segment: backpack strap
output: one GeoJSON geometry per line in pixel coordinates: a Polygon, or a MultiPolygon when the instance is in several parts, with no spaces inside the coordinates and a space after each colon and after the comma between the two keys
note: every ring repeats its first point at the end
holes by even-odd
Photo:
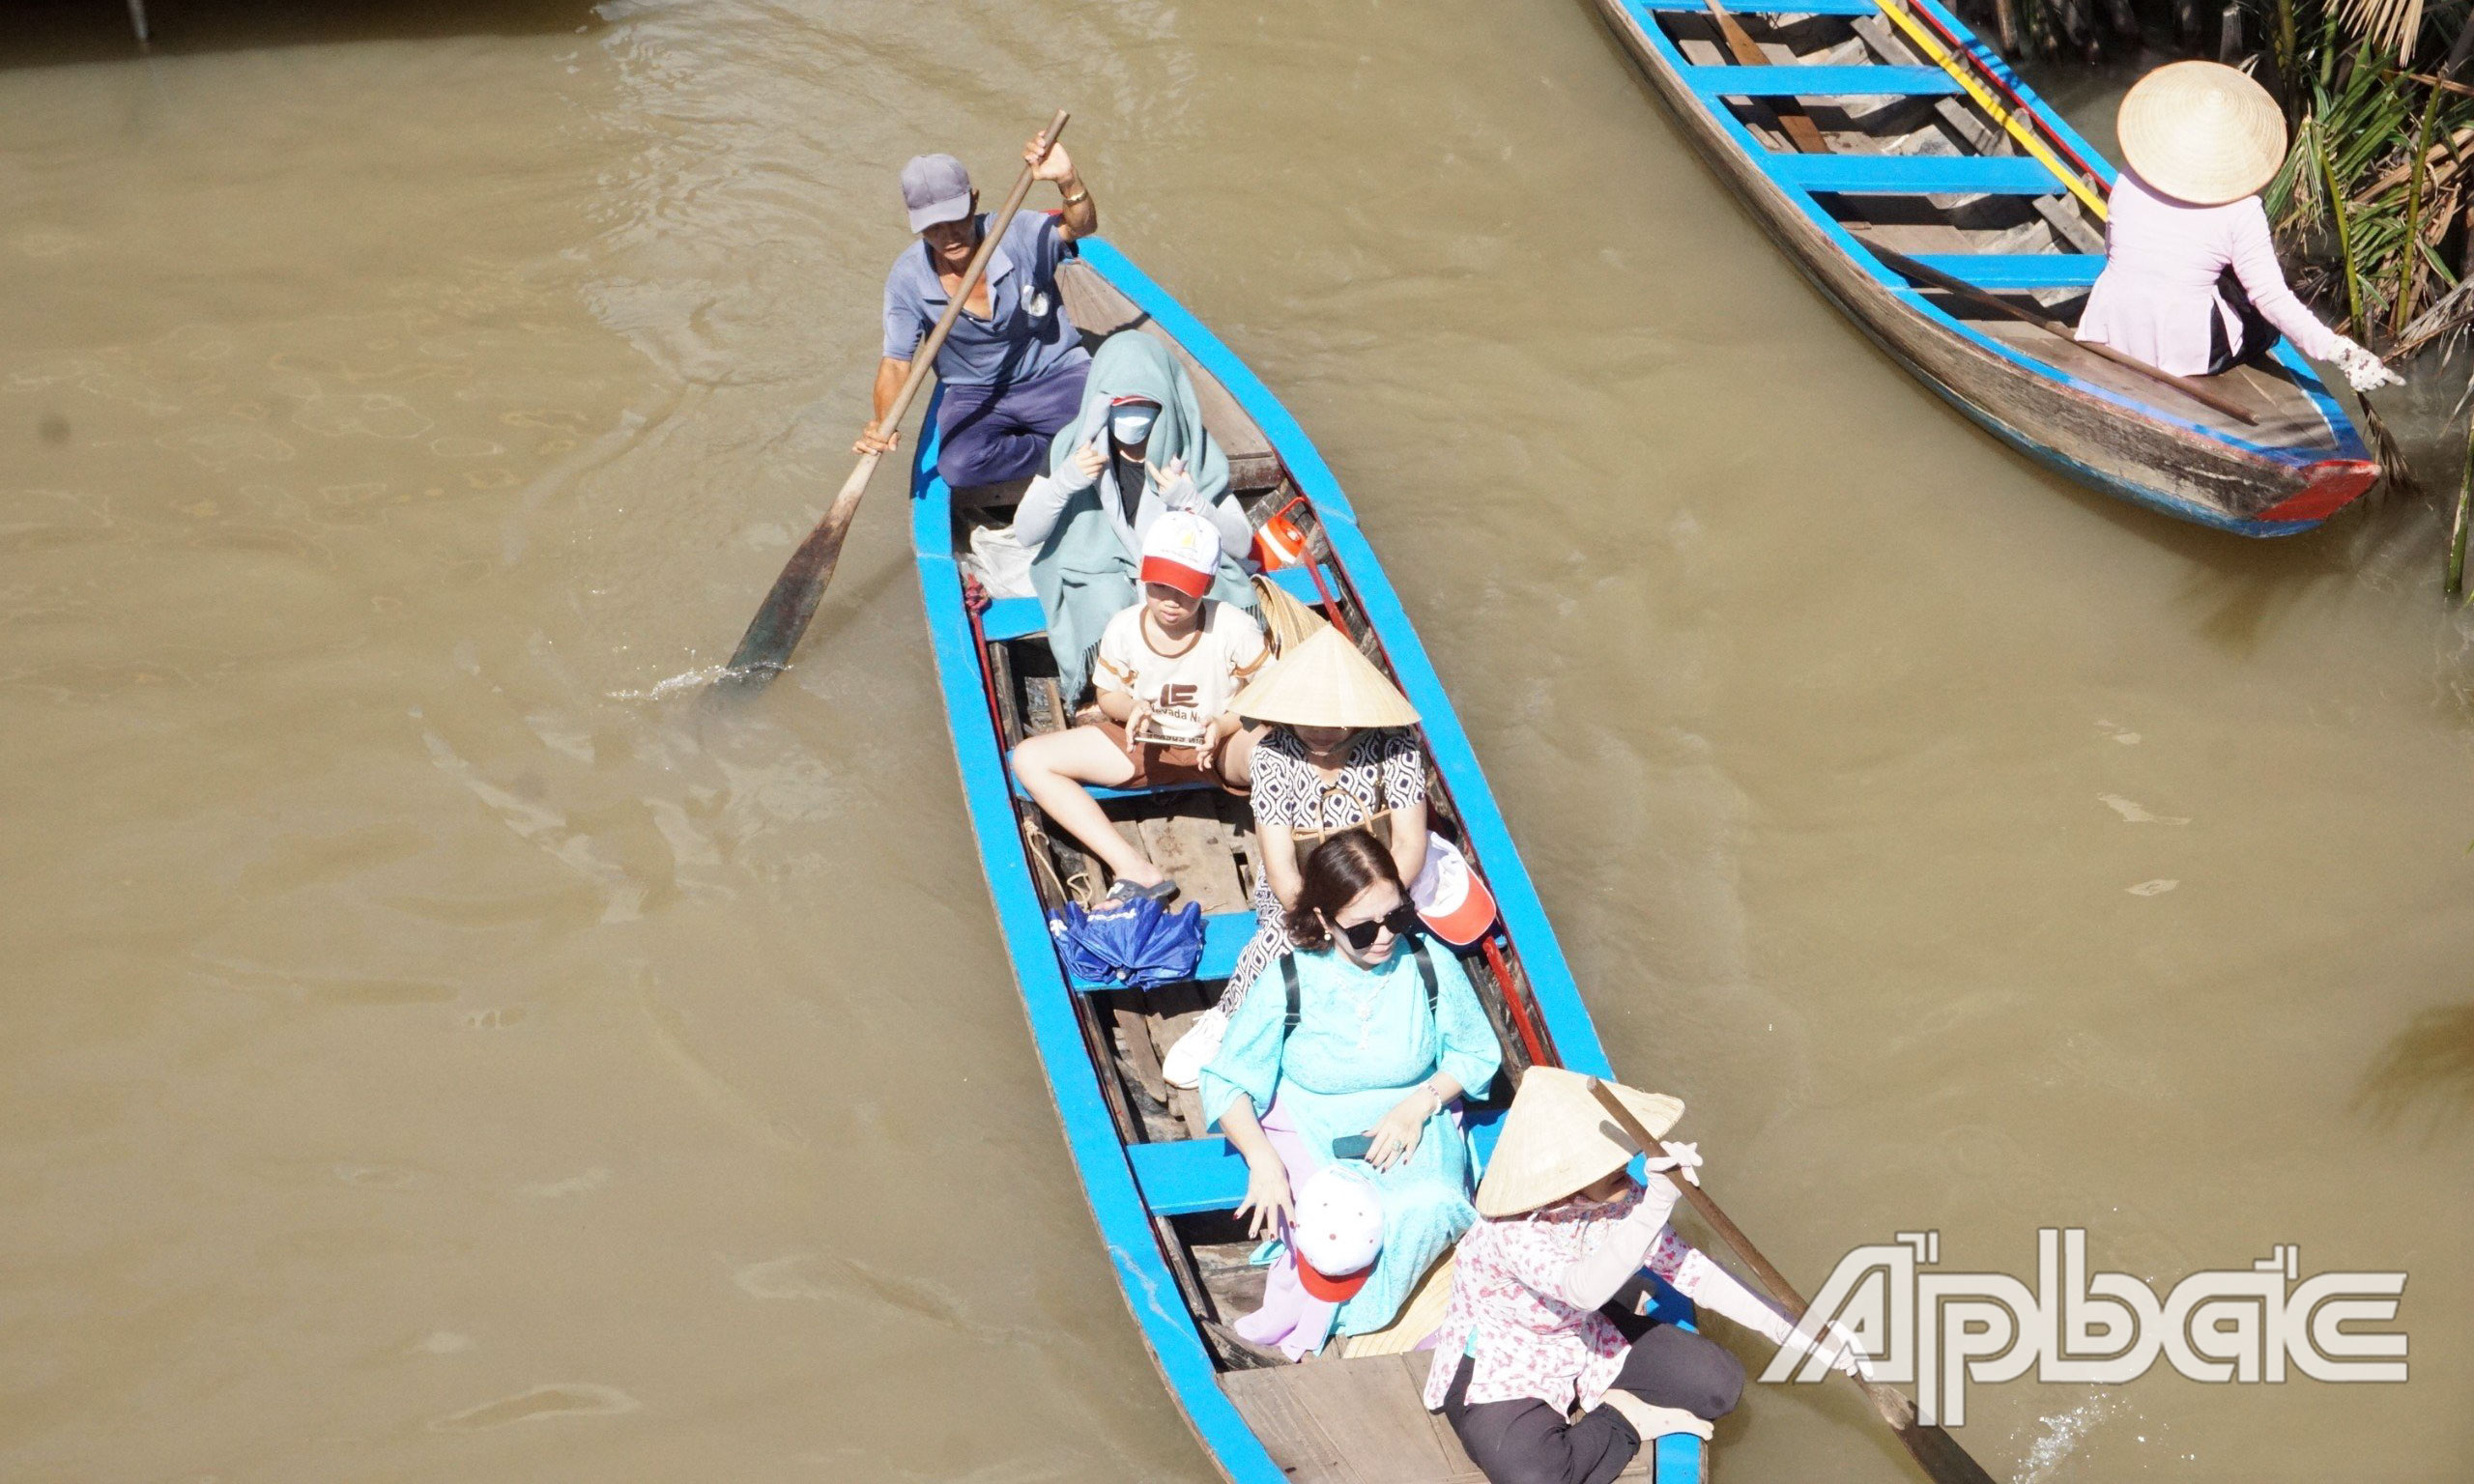
{"type": "MultiPolygon", "coordinates": [[[[1424,986],[1426,1008],[1430,1018],[1434,1017],[1438,1009],[1439,993],[1437,974],[1428,951],[1424,933],[1413,931],[1409,936],[1409,944],[1416,960],[1424,986]]],[[[1296,1001],[1292,997],[1292,1011],[1296,1001]]]]}
{"type": "Polygon", "coordinates": [[[1280,960],[1285,990],[1285,1014],[1283,1026],[1283,1041],[1297,1030],[1302,1018],[1302,1002],[1299,979],[1293,952],[1281,954],[1280,960]]]}

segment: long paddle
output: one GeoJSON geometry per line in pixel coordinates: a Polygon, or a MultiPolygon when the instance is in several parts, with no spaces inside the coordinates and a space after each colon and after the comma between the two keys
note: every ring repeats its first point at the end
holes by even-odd
{"type": "MultiPolygon", "coordinates": [[[[1852,1378],[1935,1484],[1996,1484],[1993,1477],[1940,1425],[1921,1423],[1912,1401],[1901,1391],[1858,1375],[1852,1378]]],[[[1708,1195],[1675,1169],[1665,1172],[1695,1212],[1754,1272],[1776,1298],[1792,1307],[1799,1317],[1810,1307],[1789,1281],[1762,1255],[1745,1235],[1708,1195]]],[[[1592,1095],[1614,1121],[1643,1151],[1658,1151],[1664,1148],[1602,1082],[1592,1079],[1592,1095]]]]}
{"type": "Polygon", "coordinates": [[[1885,265],[1901,274],[2036,327],[2084,350],[2172,386],[2190,397],[2247,425],[2257,424],[2258,417],[2246,408],[2222,396],[2190,378],[2174,375],[2103,344],[2078,340],[2067,326],[2003,300],[1909,257],[1883,246],[1866,237],[1858,240],[1885,265]]]}
{"type": "MultiPolygon", "coordinates": [[[[729,664],[729,679],[742,688],[761,689],[789,662],[830,582],[848,530],[882,454],[864,454],[820,523],[794,552],[746,631],[729,664]]],[[[933,367],[938,352],[1032,186],[1034,169],[1060,136],[1070,115],[1059,109],[985,234],[937,323],[913,354],[906,380],[877,425],[880,434],[897,429],[933,367]]]]}

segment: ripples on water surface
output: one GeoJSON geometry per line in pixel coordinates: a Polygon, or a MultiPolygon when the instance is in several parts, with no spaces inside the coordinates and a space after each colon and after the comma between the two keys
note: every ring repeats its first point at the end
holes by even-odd
{"type": "MultiPolygon", "coordinates": [[[[1313,432],[1349,487],[1458,699],[1621,1069],[1688,1099],[1716,1189],[1791,1271],[1815,1279],[1847,1244],[1937,1226],[1947,1266],[2031,1270],[2036,1224],[2086,1224],[2098,1262],[2164,1280],[2301,1243],[2307,1268],[2407,1267],[2411,1386],[1999,1388],[1976,1393],[1967,1442],[2018,1478],[2461,1478],[2470,1460],[2467,1237],[2469,767],[2464,631],[2433,603],[2433,514],[2402,507],[2268,547],[2170,526],[2038,473],[1889,367],[1798,279],[1697,164],[1584,7],[1561,0],[1304,6],[715,4],[155,8],[163,47],[127,61],[108,6],[49,8],[0,74],[0,769],[10,820],[6,1076],[0,1083],[0,1470],[14,1477],[1145,1479],[1208,1477],[1116,1299],[1027,1044],[956,790],[893,482],[877,488],[798,667],[752,711],[715,711],[699,688],[836,483],[865,393],[902,158],[952,147],[998,192],[1018,142],[1061,102],[1110,234],[1244,354],[1313,432]]],[[[1721,1477],[1903,1479],[1845,1396],[1761,1392],[1722,1432],[1721,1477]]]]}

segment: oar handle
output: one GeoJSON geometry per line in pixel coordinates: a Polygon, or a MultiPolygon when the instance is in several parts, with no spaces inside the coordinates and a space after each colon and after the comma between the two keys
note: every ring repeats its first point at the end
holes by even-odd
{"type": "MultiPolygon", "coordinates": [[[[897,395],[874,429],[879,436],[901,423],[967,300],[1031,187],[1037,164],[1045,159],[1069,122],[1069,111],[1060,108],[1039,139],[1037,153],[1026,163],[967,265],[944,313],[913,353],[909,369],[897,395]]],[[[869,455],[867,467],[872,471],[874,455],[869,455]]],[[[854,475],[854,480],[864,486],[864,476],[854,475]]]]}
{"type": "Polygon", "coordinates": [[[1859,235],[1858,240],[1879,260],[1898,273],[2033,326],[2100,357],[2117,363],[2172,387],[2203,405],[2251,426],[2258,422],[2256,414],[2191,379],[2166,371],[2101,343],[2080,340],[2061,323],[2024,308],[1859,235]]]}

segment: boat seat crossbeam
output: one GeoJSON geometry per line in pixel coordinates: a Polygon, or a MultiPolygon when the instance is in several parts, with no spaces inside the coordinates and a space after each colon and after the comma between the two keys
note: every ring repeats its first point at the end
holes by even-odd
{"type": "MultiPolygon", "coordinates": [[[[1158,1215],[1185,1215],[1232,1211],[1245,1199],[1249,1173],[1245,1159],[1223,1137],[1209,1136],[1203,1138],[1126,1145],[1126,1151],[1146,1206],[1158,1215]]],[[[1463,1116],[1475,1164],[1480,1171],[1495,1146],[1507,1108],[1492,1106],[1465,1108],[1463,1116]]]]}
{"type": "Polygon", "coordinates": [[[2031,196],[2058,194],[2064,187],[2041,162],[2024,156],[1815,155],[1771,152],[1760,160],[1765,171],[1783,185],[1807,190],[1865,194],[1999,194],[2031,196]]]}
{"type": "MultiPolygon", "coordinates": [[[[982,631],[989,642],[1018,641],[1045,631],[1045,619],[1037,597],[1019,597],[994,600],[982,615],[982,631]]],[[[1311,572],[1301,565],[1265,574],[1275,585],[1310,606],[1320,602],[1311,572]]],[[[1337,578],[1329,566],[1324,567],[1325,581],[1337,589],[1337,578]]]]}
{"type": "Polygon", "coordinates": [[[2085,289],[2092,286],[2107,261],[2101,254],[2034,253],[2027,254],[1913,254],[1917,262],[1983,289],[2004,292],[2057,289],[2085,289]]]}
{"type": "Polygon", "coordinates": [[[1895,96],[1931,97],[1958,94],[1961,87],[1949,74],[1937,68],[1872,66],[1786,65],[1761,67],[1714,65],[1680,68],[1687,85],[1703,97],[1812,98],[1895,96]]]}
{"type": "MultiPolygon", "coordinates": [[[[1251,911],[1210,914],[1204,917],[1204,942],[1201,959],[1192,979],[1194,983],[1225,980],[1231,975],[1246,945],[1256,928],[1256,916],[1251,911]]],[[[1110,982],[1075,978],[1070,982],[1078,992],[1107,991],[1127,987],[1110,982]]]]}
{"type": "MultiPolygon", "coordinates": [[[[1727,0],[1726,8],[1732,15],[1787,16],[1824,15],[1828,16],[1870,16],[1880,14],[1875,0],[1727,0]]],[[[1633,8],[1647,14],[1708,16],[1707,0],[1627,0],[1633,8]]]]}

